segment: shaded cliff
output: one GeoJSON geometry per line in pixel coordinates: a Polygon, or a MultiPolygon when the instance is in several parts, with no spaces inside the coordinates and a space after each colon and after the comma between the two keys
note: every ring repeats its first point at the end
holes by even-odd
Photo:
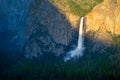
{"type": "MultiPolygon", "coordinates": [[[[53,5],[49,0],[32,0],[31,5],[29,17],[27,27],[26,26],[25,41],[24,52],[26,53],[25,56],[28,57],[36,57],[41,54],[52,54],[59,55],[65,53],[68,45],[74,41],[77,40],[76,34],[77,35],[78,35],[76,31],[71,25],[67,20],[64,14],[63,14],[54,6],[53,5]]],[[[70,45],[73,46],[75,45],[70,45]]]]}
{"type": "Polygon", "coordinates": [[[17,51],[21,51],[23,44],[23,42],[24,30],[27,18],[29,6],[30,0],[15,0],[17,1],[13,0],[0,0],[0,54],[1,52],[6,53],[11,53],[17,51]]]}

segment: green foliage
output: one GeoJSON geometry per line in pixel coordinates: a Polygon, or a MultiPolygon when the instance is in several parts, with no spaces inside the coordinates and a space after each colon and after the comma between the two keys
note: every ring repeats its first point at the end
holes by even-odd
{"type": "Polygon", "coordinates": [[[112,40],[113,38],[115,48],[118,53],[120,52],[120,35],[113,34],[112,36],[112,40]]]}
{"type": "Polygon", "coordinates": [[[37,58],[35,58],[28,60],[23,59],[23,60],[16,64],[11,66],[8,70],[8,74],[7,74],[6,78],[10,80],[19,80],[17,79],[24,80],[81,80],[79,79],[86,80],[101,80],[105,79],[109,80],[112,77],[114,79],[119,75],[119,71],[118,73],[119,67],[120,65],[118,64],[120,61],[114,57],[112,58],[114,59],[108,58],[113,54],[110,49],[111,48],[107,49],[105,53],[101,54],[99,53],[89,52],[89,50],[86,51],[84,56],[78,60],[72,60],[67,62],[63,62],[59,57],[55,57],[54,55],[50,54],[46,54],[41,56],[37,58]]]}
{"type": "Polygon", "coordinates": [[[53,3],[57,5],[62,11],[70,11],[72,14],[80,16],[84,16],[91,11],[94,6],[102,2],[104,0],[67,0],[63,1],[59,0],[51,0],[52,2],[53,3]],[[70,8],[67,7],[68,5],[69,7],[70,8]]]}
{"type": "Polygon", "coordinates": [[[108,34],[112,37],[113,43],[114,52],[116,53],[120,53],[120,35],[115,34],[110,32],[111,31],[107,31],[108,34]]]}
{"type": "Polygon", "coordinates": [[[70,11],[74,14],[77,15],[83,15],[82,11],[83,11],[81,7],[77,4],[71,0],[68,0],[68,3],[70,7],[70,11]]]}

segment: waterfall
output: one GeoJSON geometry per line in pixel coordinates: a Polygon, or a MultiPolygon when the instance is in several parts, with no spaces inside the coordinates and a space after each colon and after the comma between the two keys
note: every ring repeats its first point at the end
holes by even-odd
{"type": "Polygon", "coordinates": [[[83,30],[82,32],[83,28],[83,23],[84,17],[81,17],[80,22],[79,29],[79,33],[78,44],[76,48],[76,49],[73,50],[67,53],[67,56],[64,57],[64,61],[67,61],[71,59],[72,58],[76,58],[77,57],[78,58],[83,55],[83,49],[84,51],[83,44],[83,36],[82,38],[83,30]]]}
{"type": "Polygon", "coordinates": [[[82,36],[83,32],[82,29],[83,31],[83,21],[84,17],[81,17],[79,29],[79,33],[78,44],[77,48],[82,48],[83,46],[83,40],[82,36]]]}

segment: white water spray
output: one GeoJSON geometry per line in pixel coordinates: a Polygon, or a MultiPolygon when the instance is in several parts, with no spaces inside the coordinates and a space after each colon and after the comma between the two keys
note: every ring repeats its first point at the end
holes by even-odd
{"type": "Polygon", "coordinates": [[[83,36],[82,38],[83,31],[82,33],[83,27],[83,23],[84,17],[81,17],[80,22],[79,29],[79,33],[78,44],[76,49],[71,51],[67,53],[67,56],[65,56],[64,61],[66,61],[70,60],[70,59],[75,57],[76,58],[77,57],[78,58],[83,55],[83,49],[84,51],[83,44],[83,36]]]}

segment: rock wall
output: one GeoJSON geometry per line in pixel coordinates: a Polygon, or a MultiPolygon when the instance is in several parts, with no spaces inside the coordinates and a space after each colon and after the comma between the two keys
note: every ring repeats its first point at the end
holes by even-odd
{"type": "Polygon", "coordinates": [[[93,46],[95,47],[99,47],[102,46],[101,48],[103,48],[106,46],[110,46],[111,45],[113,41],[111,36],[109,35],[111,34],[115,34],[120,35],[120,0],[103,0],[105,1],[100,4],[94,7],[92,11],[87,15],[86,16],[86,22],[85,20],[86,28],[86,35],[90,37],[88,38],[93,38],[94,44],[93,46]],[[102,42],[103,44],[103,45],[101,44],[102,42]],[[104,47],[103,46],[104,45],[104,47]]]}
{"type": "Polygon", "coordinates": [[[75,41],[72,39],[76,39],[75,36],[76,32],[69,22],[66,18],[65,15],[60,12],[59,11],[49,0],[32,0],[31,5],[30,12],[28,20],[28,23],[26,28],[25,37],[25,43],[24,48],[25,56],[28,57],[37,57],[38,55],[45,54],[52,54],[59,55],[65,53],[67,46],[72,42],[70,41],[75,41]]]}

